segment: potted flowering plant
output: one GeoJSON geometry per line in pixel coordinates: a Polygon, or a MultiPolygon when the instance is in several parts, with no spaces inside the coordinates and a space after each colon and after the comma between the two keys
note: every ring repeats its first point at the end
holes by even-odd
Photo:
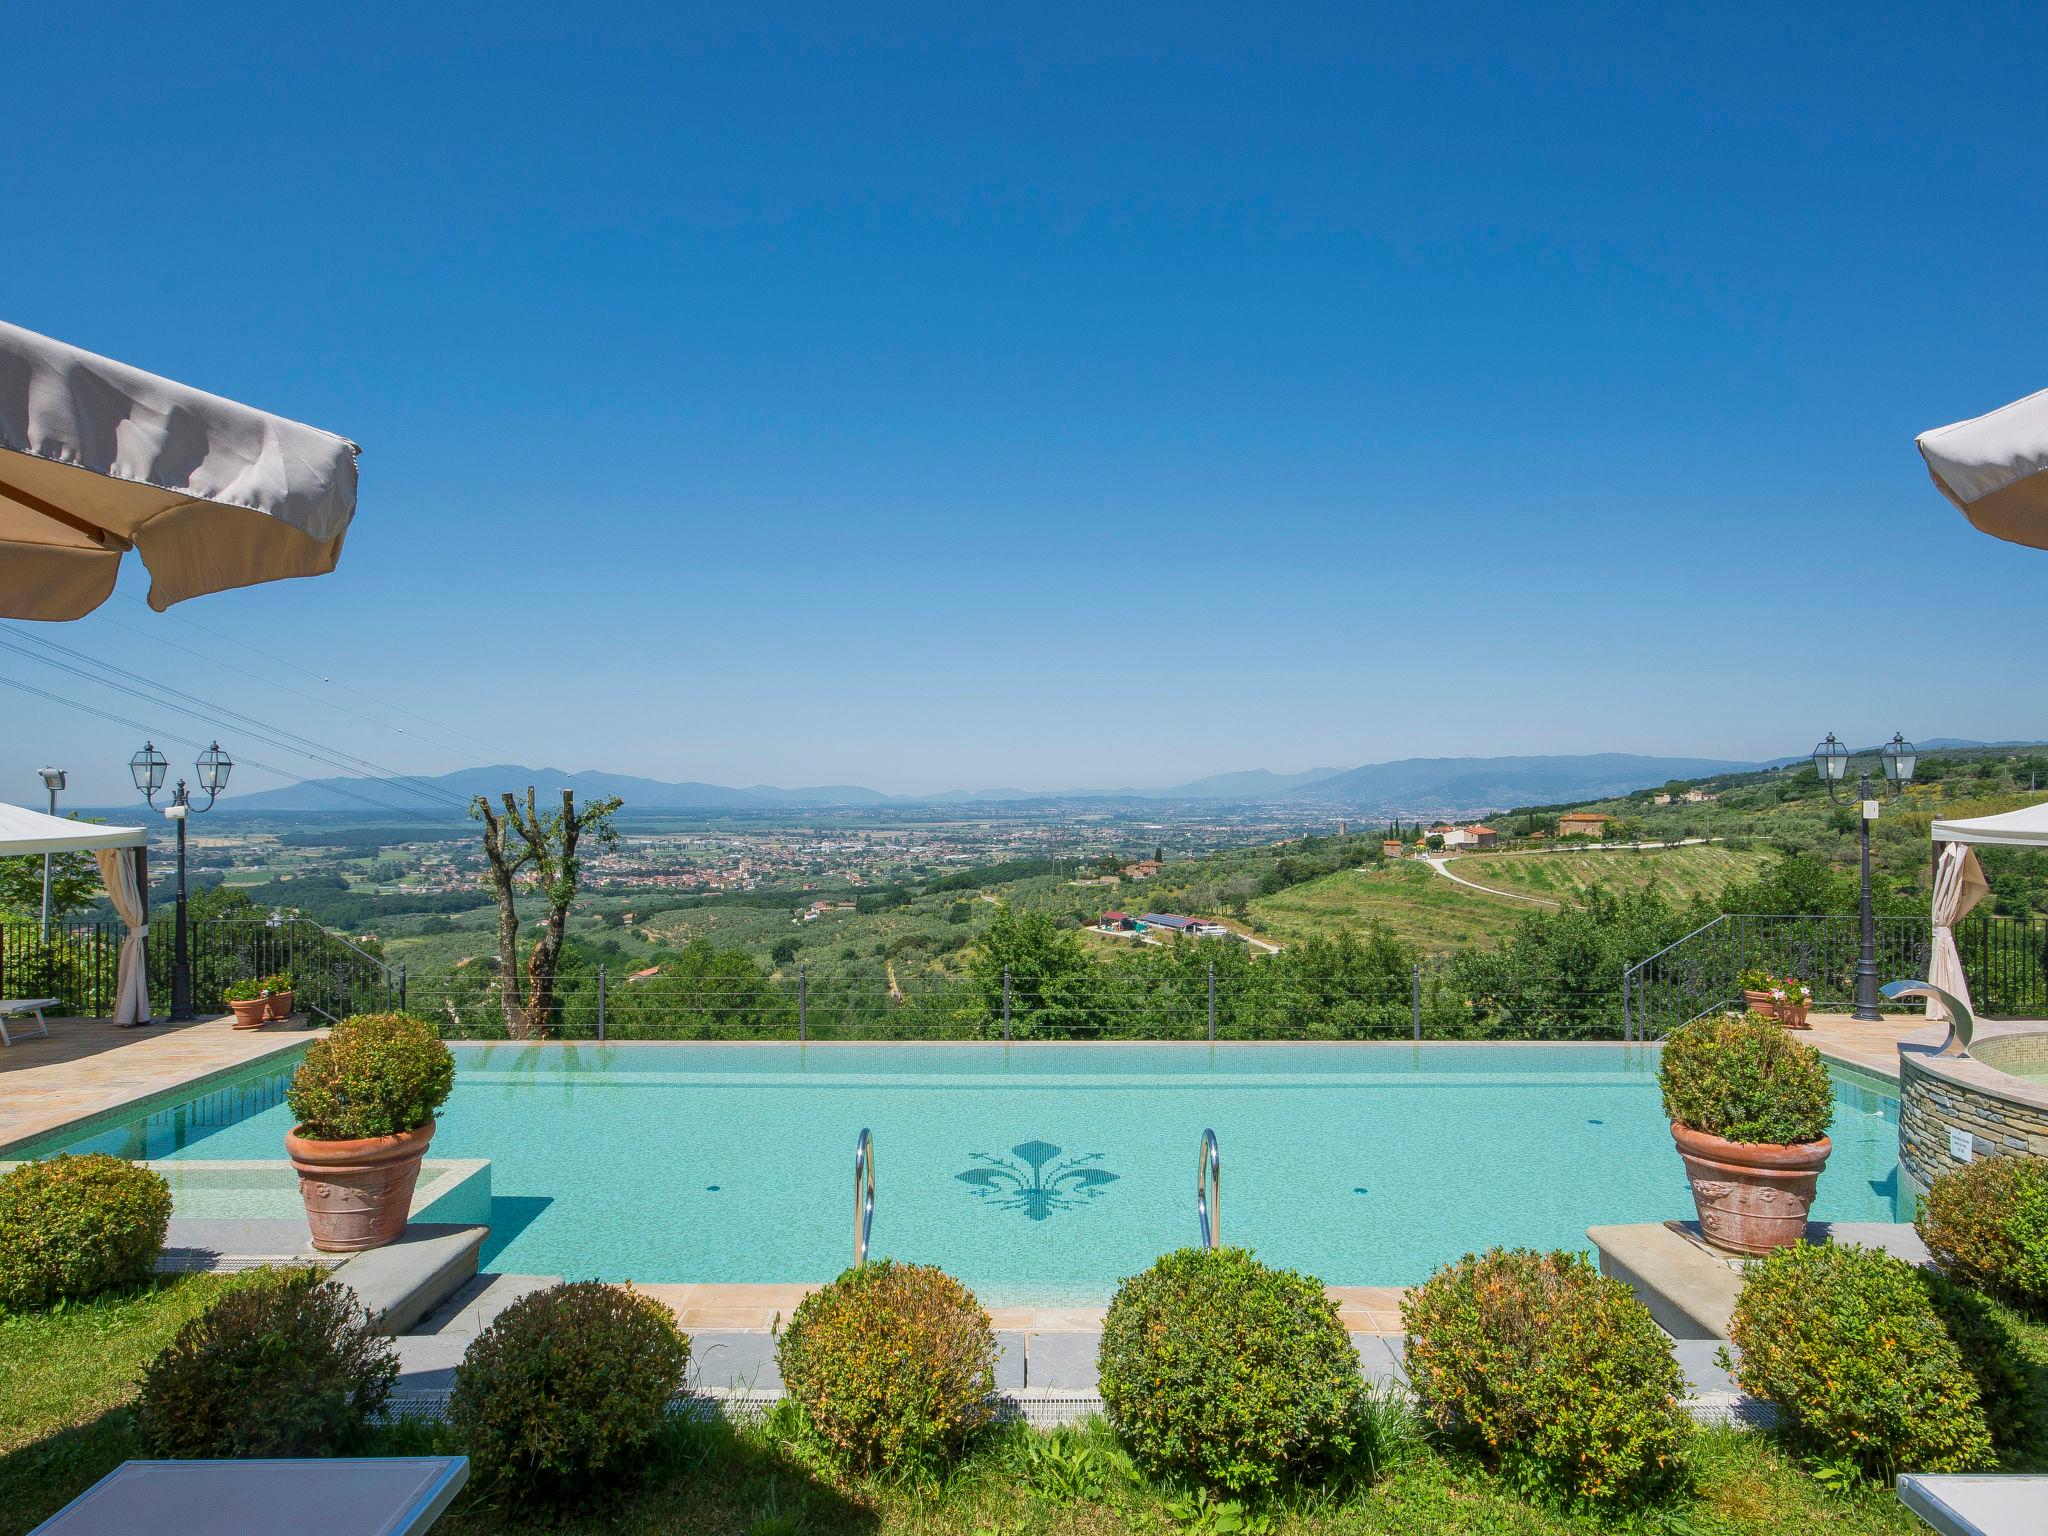
{"type": "Polygon", "coordinates": [[[1700,1019],[1676,1031],[1663,1047],[1660,1075],[1664,1108],[1690,1181],[1702,1232],[1715,1245],[1744,1254],[1760,1254],[1801,1241],[1819,1175],[1831,1151],[1832,1084],[1818,1051],[1791,1038],[1773,1019],[1755,1013],[1700,1019]]]}
{"type": "Polygon", "coordinates": [[[1797,977],[1788,975],[1780,980],[1773,992],[1776,1017],[1785,1028],[1808,1029],[1807,1017],[1812,1001],[1812,989],[1797,977]]]}
{"type": "Polygon", "coordinates": [[[1748,1010],[1769,1015],[1774,1012],[1775,1002],[1773,995],[1778,980],[1765,969],[1753,967],[1741,972],[1737,979],[1737,984],[1741,991],[1748,1010]]]}
{"type": "Polygon", "coordinates": [[[1811,988],[1795,976],[1778,977],[1761,968],[1751,968],[1740,973],[1738,980],[1748,1010],[1776,1019],[1787,1028],[1804,1029],[1812,997],[1811,988]]]}
{"type": "Polygon", "coordinates": [[[268,1002],[267,1020],[272,1021],[281,1021],[289,1019],[293,1010],[293,998],[294,978],[288,970],[263,977],[259,985],[268,1002]]]}
{"type": "Polygon", "coordinates": [[[268,1003],[259,981],[251,979],[231,983],[223,990],[223,997],[234,1015],[234,1029],[253,1029],[261,1027],[268,1015],[268,1003]]]}
{"type": "Polygon", "coordinates": [[[436,1128],[436,1113],[453,1089],[454,1059],[429,1023],[403,1014],[351,1015],[309,1048],[286,1094],[297,1125],[285,1138],[286,1152],[297,1170],[314,1246],[323,1251],[357,1251],[391,1242],[404,1230],[422,1160],[436,1128]]]}

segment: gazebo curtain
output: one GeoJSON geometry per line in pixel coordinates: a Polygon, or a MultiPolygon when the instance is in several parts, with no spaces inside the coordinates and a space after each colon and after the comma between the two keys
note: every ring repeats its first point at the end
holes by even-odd
{"type": "MultiPolygon", "coordinates": [[[[1928,981],[1935,987],[1948,991],[1967,1006],[1973,1006],[1953,932],[1954,927],[1989,891],[1973,847],[1953,842],[1944,847],[1936,866],[1931,907],[1932,925],[1932,952],[1928,981]]],[[[1947,1020],[1947,1012],[1937,998],[1927,1000],[1927,1017],[1937,1021],[1947,1020]]]]}
{"type": "Polygon", "coordinates": [[[151,1018],[146,959],[147,903],[141,884],[142,850],[131,848],[98,849],[94,856],[107,894],[126,931],[119,952],[116,996],[113,1021],[121,1025],[146,1023],[151,1018]]]}

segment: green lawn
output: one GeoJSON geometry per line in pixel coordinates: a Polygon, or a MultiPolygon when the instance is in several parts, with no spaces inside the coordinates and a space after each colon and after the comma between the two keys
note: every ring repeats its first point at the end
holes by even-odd
{"type": "MultiPolygon", "coordinates": [[[[1062,1446],[1091,1448],[1101,1485],[1081,1500],[1054,1498],[1041,1436],[1014,1424],[991,1431],[941,1484],[923,1489],[839,1478],[776,1418],[736,1426],[718,1421],[675,1421],[648,1457],[645,1488],[566,1520],[546,1520],[477,1486],[466,1492],[436,1529],[462,1536],[553,1530],[647,1536],[668,1532],[728,1536],[1092,1536],[1145,1531],[1158,1536],[1228,1536],[1215,1525],[1191,1521],[1180,1491],[1135,1476],[1100,1419],[1061,1436],[1062,1446]]],[[[1271,1528],[1244,1536],[1582,1536],[1602,1532],[1703,1536],[1902,1536],[1922,1529],[1885,1488],[1826,1491],[1769,1435],[1705,1429],[1693,1442],[1687,1491],[1629,1520],[1599,1520],[1539,1507],[1467,1457],[1431,1445],[1399,1403],[1381,1400],[1373,1451],[1324,1489],[1291,1495],[1262,1511],[1271,1528]]],[[[183,1322],[240,1280],[234,1276],[175,1276],[138,1293],[48,1312],[0,1316],[0,1534],[24,1533],[140,1448],[130,1423],[135,1377],[183,1322]]],[[[447,1425],[405,1422],[381,1433],[382,1452],[407,1455],[457,1451],[447,1425]]],[[[2048,1375],[2048,1324],[2022,1327],[2039,1379],[2048,1375]]]]}
{"type": "Polygon", "coordinates": [[[142,1366],[169,1342],[180,1326],[239,1280],[231,1275],[168,1276],[138,1295],[70,1304],[57,1311],[0,1315],[0,1521],[0,1536],[26,1531],[124,1459],[142,1454],[134,1439],[128,1410],[142,1366]]]}
{"type": "MultiPolygon", "coordinates": [[[[1087,1536],[1100,1532],[1196,1533],[1173,1509],[1176,1493],[1116,1469],[1114,1447],[1099,1425],[1085,1435],[1111,1469],[1099,1496],[1068,1504],[1040,1497],[1026,1430],[994,1431],[940,1487],[920,1491],[837,1478],[767,1425],[736,1429],[716,1423],[675,1425],[656,1449],[648,1485],[619,1504],[552,1526],[479,1490],[464,1495],[438,1528],[459,1536],[533,1530],[745,1536],[1087,1536]]],[[[1431,1536],[1435,1533],[1553,1536],[1613,1529],[1747,1536],[1910,1532],[1915,1526],[1885,1491],[1830,1495],[1764,1437],[1715,1430],[1699,1437],[1692,1493],[1636,1523],[1618,1527],[1533,1507],[1504,1482],[1469,1462],[1395,1433],[1376,1476],[1281,1503],[1270,1511],[1274,1536],[1431,1536]]],[[[0,1536],[23,1533],[122,1460],[140,1453],[128,1416],[137,1373],[182,1321],[237,1280],[221,1275],[166,1279],[140,1295],[0,1321],[0,1536]]],[[[391,1452],[452,1449],[441,1426],[400,1426],[385,1436],[391,1452]]]]}

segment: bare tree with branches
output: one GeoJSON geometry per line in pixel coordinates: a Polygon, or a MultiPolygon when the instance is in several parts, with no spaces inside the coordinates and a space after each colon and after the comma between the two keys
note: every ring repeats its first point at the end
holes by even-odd
{"type": "Polygon", "coordinates": [[[501,1000],[509,1038],[537,1039],[546,1037],[554,1006],[554,984],[568,915],[580,878],[579,845],[587,835],[603,848],[615,847],[618,836],[609,819],[623,803],[617,796],[600,799],[577,811],[573,790],[563,789],[560,812],[538,813],[534,787],[528,787],[523,808],[510,791],[502,794],[502,814],[482,794],[474,798],[470,815],[483,822],[488,882],[497,899],[501,1000]],[[519,924],[516,899],[522,886],[543,895],[548,905],[541,929],[526,960],[524,998],[520,997],[519,924]]]}

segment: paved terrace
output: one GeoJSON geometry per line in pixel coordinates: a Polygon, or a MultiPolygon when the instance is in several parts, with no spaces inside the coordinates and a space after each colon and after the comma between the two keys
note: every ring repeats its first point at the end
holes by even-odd
{"type": "Polygon", "coordinates": [[[1897,1082],[1898,1074],[1898,1046],[1902,1041],[1921,1042],[1939,1045],[1946,1035],[1946,1025],[1929,1025],[1921,1014],[1887,1013],[1879,1022],[1858,1022],[1848,1012],[1811,1012],[1808,1018],[1810,1029],[1801,1036],[1829,1059],[1897,1082]]]}
{"type": "Polygon", "coordinates": [[[14,1044],[0,1049],[0,1152],[81,1120],[116,1111],[170,1090],[189,1088],[304,1045],[315,1034],[290,1021],[245,1031],[233,1030],[231,1016],[124,1029],[103,1019],[49,1018],[48,1037],[17,1031],[14,1044]]]}

